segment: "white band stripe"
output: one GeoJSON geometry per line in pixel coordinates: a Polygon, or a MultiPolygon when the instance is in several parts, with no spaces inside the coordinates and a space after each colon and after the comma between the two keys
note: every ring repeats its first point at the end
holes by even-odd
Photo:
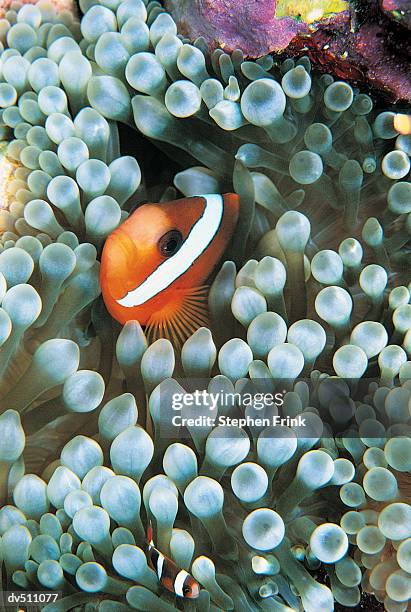
{"type": "Polygon", "coordinates": [[[221,224],[224,208],[223,196],[215,194],[208,194],[199,196],[205,198],[206,204],[203,214],[193,226],[188,236],[176,254],[163,262],[138,286],[117,302],[122,306],[129,308],[143,304],[168,287],[189,269],[211,243],[221,224]]]}
{"type": "Polygon", "coordinates": [[[164,561],[165,559],[164,557],[160,552],[158,557],[157,564],[157,571],[158,579],[161,580],[164,561]]]}
{"type": "Polygon", "coordinates": [[[183,589],[184,583],[186,579],[189,575],[185,570],[180,570],[175,579],[174,584],[174,590],[176,594],[182,597],[184,597],[183,589]]]}

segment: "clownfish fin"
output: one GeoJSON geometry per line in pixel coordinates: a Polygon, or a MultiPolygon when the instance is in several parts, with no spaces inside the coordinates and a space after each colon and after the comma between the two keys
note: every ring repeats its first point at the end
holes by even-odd
{"type": "Polygon", "coordinates": [[[151,342],[160,338],[168,338],[176,348],[180,348],[191,334],[192,334],[199,328],[203,326],[208,327],[209,323],[207,301],[209,285],[192,288],[180,289],[166,307],[157,312],[152,314],[145,329],[147,339],[151,342]]]}
{"type": "Polygon", "coordinates": [[[147,537],[148,545],[149,549],[154,548],[153,531],[153,529],[151,521],[150,521],[148,526],[147,529],[147,537]]]}

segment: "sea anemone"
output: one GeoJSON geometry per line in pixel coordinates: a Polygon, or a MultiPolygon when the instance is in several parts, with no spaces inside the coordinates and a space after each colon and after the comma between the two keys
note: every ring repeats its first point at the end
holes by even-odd
{"type": "MultiPolygon", "coordinates": [[[[359,586],[376,593],[390,611],[408,601],[409,492],[402,476],[410,467],[409,436],[392,436],[402,416],[397,402],[410,400],[407,386],[391,389],[372,385],[354,417],[359,425],[358,437],[348,428],[346,436],[330,437],[325,421],[337,423],[343,416],[336,406],[335,379],[326,377],[314,383],[299,382],[283,397],[288,413],[308,418],[309,431],[293,426],[250,428],[250,436],[240,427],[212,427],[183,444],[176,431],[159,455],[150,435],[137,424],[138,410],[134,397],[129,392],[113,398],[99,412],[97,437],[75,436],[62,447],[59,460],[48,466],[40,477],[34,474],[15,475],[26,442],[18,413],[9,409],[0,418],[7,434],[1,446],[3,482],[12,481],[11,503],[0,510],[3,557],[8,575],[19,587],[59,589],[66,595],[55,610],[115,597],[112,604],[127,603],[135,609],[175,609],[173,599],[164,595],[144,553],[145,544],[144,513],[155,527],[160,548],[180,565],[191,572],[203,587],[201,598],[207,608],[209,599],[222,609],[296,608],[300,599],[305,610],[333,609],[333,598],[344,606],[356,606],[360,598],[359,586]],[[309,576],[323,562],[330,582],[330,589],[309,576]],[[83,592],[73,596],[72,584],[83,592]]],[[[160,377],[150,397],[150,408],[155,426],[155,438],[170,415],[163,405],[179,385],[175,379],[160,377]]],[[[209,389],[231,384],[228,378],[218,375],[210,380],[209,389]]],[[[232,406],[230,415],[242,418],[241,406],[232,406]]],[[[348,385],[337,384],[349,402],[348,385]]],[[[158,359],[166,371],[165,357],[158,359]]],[[[223,407],[217,413],[228,416],[223,407]]]]}
{"type": "MultiPolygon", "coordinates": [[[[44,608],[50,612],[98,605],[100,610],[192,610],[191,603],[166,593],[145,558],[146,529],[151,520],[159,549],[192,574],[202,587],[198,605],[200,610],[333,610],[334,600],[347,607],[358,605],[361,589],[374,593],[390,612],[405,609],[410,595],[409,470],[411,312],[408,268],[411,209],[409,136],[400,133],[396,111],[375,110],[376,100],[343,81],[316,73],[307,57],[277,61],[270,56],[247,62],[241,52],[209,51],[201,38],[192,43],[179,36],[174,21],[158,2],[106,0],[81,2],[82,22],[41,0],[36,6],[13,4],[0,24],[0,114],[5,153],[1,163],[2,208],[0,212],[0,431],[0,518],[1,552],[9,588],[62,590],[64,598],[44,608]],[[211,278],[208,296],[210,328],[199,327],[181,347],[164,338],[148,340],[138,320],[120,326],[110,318],[100,297],[99,260],[105,239],[144,200],[234,191],[240,196],[240,219],[231,246],[211,278]],[[218,404],[213,416],[239,420],[237,425],[206,421],[175,428],[173,398],[198,391],[241,395],[249,391],[254,399],[249,406],[218,404]],[[255,403],[257,392],[281,392],[282,404],[270,413],[295,420],[275,427],[257,423],[261,410],[255,403]],[[147,168],[145,157],[154,145],[170,158],[165,170],[147,168]],[[125,134],[140,143],[130,155],[121,155],[125,134]]],[[[197,416],[210,416],[210,405],[198,406],[197,416]]],[[[182,417],[194,416],[184,407],[182,417]]]]}

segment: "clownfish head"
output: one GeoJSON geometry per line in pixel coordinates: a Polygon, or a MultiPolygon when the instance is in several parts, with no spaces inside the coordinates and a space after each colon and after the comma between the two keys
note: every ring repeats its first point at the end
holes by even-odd
{"type": "Polygon", "coordinates": [[[176,335],[182,339],[207,322],[204,284],[223,254],[235,230],[239,212],[239,197],[235,194],[208,194],[157,204],[143,204],[120,226],[107,238],[102,254],[100,274],[103,298],[110,314],[122,324],[130,320],[137,320],[144,326],[156,330],[169,330],[172,337],[176,335]]]}
{"type": "Polygon", "coordinates": [[[200,591],[200,587],[197,581],[196,581],[189,575],[188,575],[183,585],[182,590],[183,597],[192,599],[196,599],[199,595],[200,591]]]}

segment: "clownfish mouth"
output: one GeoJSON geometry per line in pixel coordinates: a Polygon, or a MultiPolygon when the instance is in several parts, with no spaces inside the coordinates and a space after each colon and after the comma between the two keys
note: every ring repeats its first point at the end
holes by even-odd
{"type": "Polygon", "coordinates": [[[190,598],[195,599],[199,597],[200,592],[200,588],[198,583],[194,583],[191,588],[190,598]]]}
{"type": "Polygon", "coordinates": [[[173,256],[163,262],[141,283],[122,298],[116,300],[119,305],[128,308],[140,306],[166,289],[179,278],[184,275],[187,271],[205,251],[211,243],[219,230],[223,219],[224,207],[223,196],[216,194],[210,194],[202,196],[205,200],[205,207],[203,213],[192,227],[189,233],[179,249],[173,256]]]}

